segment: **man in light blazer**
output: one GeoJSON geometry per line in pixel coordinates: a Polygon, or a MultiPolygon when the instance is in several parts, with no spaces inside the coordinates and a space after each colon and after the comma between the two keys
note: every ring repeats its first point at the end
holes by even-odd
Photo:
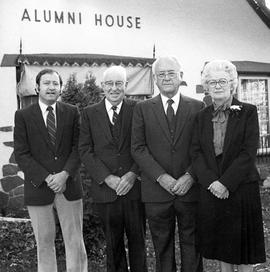
{"type": "Polygon", "coordinates": [[[131,130],[131,125],[134,107],[136,103],[134,100],[124,99],[127,82],[125,69],[120,66],[112,66],[104,72],[102,85],[106,98],[99,103],[86,108],[83,113],[81,128],[79,146],[79,150],[82,161],[93,180],[91,187],[96,210],[101,219],[105,235],[107,247],[107,272],[129,272],[126,257],[124,235],[126,233],[127,240],[130,270],[132,272],[147,272],[145,245],[144,239],[145,229],[144,209],[140,199],[140,183],[137,178],[138,168],[134,162],[130,152],[131,130]]]}
{"type": "Polygon", "coordinates": [[[159,95],[151,99],[137,104],[134,111],[132,134],[132,154],[142,173],[142,200],[145,204],[146,214],[148,220],[156,255],[156,272],[176,272],[175,251],[175,223],[177,219],[181,256],[181,272],[197,272],[202,271],[201,257],[196,250],[196,215],[198,187],[193,177],[189,152],[195,113],[204,107],[203,103],[180,94],[179,88],[182,78],[182,73],[180,64],[174,57],[169,56],[158,58],[152,66],[155,82],[160,91],[159,95]]]}
{"type": "Polygon", "coordinates": [[[55,239],[55,221],[53,208],[56,209],[59,219],[65,244],[66,256],[66,269],[70,272],[87,272],[87,257],[83,240],[82,229],[83,220],[82,191],[80,180],[76,177],[78,168],[80,163],[78,151],[78,139],[79,135],[78,114],[76,107],[56,101],[61,93],[62,81],[60,76],[56,71],[49,69],[44,69],[37,74],[36,81],[36,86],[39,97],[38,103],[32,105],[15,113],[14,144],[15,157],[18,164],[24,173],[25,177],[24,192],[25,204],[28,209],[32,224],[37,244],[38,268],[38,272],[57,272],[57,266],[54,241],[55,239]]]}

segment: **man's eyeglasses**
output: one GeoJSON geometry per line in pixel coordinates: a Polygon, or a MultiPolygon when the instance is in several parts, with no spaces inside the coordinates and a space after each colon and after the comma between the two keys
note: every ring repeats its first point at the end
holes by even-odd
{"type": "Polygon", "coordinates": [[[211,80],[207,82],[209,86],[213,88],[216,87],[217,83],[222,87],[224,87],[228,85],[228,84],[231,80],[228,81],[227,79],[223,78],[222,79],[216,80],[211,80]]]}
{"type": "Polygon", "coordinates": [[[177,74],[177,72],[170,71],[172,72],[161,72],[157,74],[157,77],[160,79],[165,79],[166,76],[171,79],[172,79],[176,78],[177,74]]]}
{"type": "Polygon", "coordinates": [[[116,88],[120,88],[124,86],[124,82],[122,81],[117,81],[115,82],[111,81],[108,81],[104,82],[105,86],[109,88],[113,88],[114,84],[116,88]]]}

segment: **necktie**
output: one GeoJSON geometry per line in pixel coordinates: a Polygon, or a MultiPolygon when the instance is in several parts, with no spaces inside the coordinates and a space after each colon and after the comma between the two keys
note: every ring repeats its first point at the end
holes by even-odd
{"type": "Polygon", "coordinates": [[[54,109],[50,106],[48,106],[47,109],[48,113],[47,118],[47,127],[50,139],[52,144],[55,145],[56,139],[56,127],[55,116],[53,110],[54,109]]]}
{"type": "Polygon", "coordinates": [[[113,113],[112,122],[114,126],[116,122],[117,121],[118,115],[116,111],[117,110],[117,106],[112,106],[113,113]]]}
{"type": "Polygon", "coordinates": [[[175,116],[173,106],[172,108],[172,104],[175,102],[171,99],[168,99],[167,101],[168,105],[166,114],[167,116],[167,120],[168,118],[169,123],[172,123],[174,116],[175,116]]]}

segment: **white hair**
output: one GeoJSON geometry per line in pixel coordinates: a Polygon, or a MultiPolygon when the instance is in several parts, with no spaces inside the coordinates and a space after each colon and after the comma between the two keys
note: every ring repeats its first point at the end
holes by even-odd
{"type": "Polygon", "coordinates": [[[163,60],[169,60],[175,63],[177,67],[177,72],[182,72],[181,70],[181,66],[177,58],[173,56],[163,56],[158,58],[157,58],[152,65],[152,73],[155,74],[156,67],[159,62],[163,60]]]}
{"type": "Polygon", "coordinates": [[[229,61],[227,60],[214,60],[209,62],[204,66],[201,77],[201,82],[205,90],[208,90],[208,86],[207,83],[209,79],[211,71],[223,71],[227,73],[229,77],[232,82],[233,89],[232,92],[233,94],[235,92],[238,84],[238,74],[236,68],[236,66],[229,61]]]}
{"type": "Polygon", "coordinates": [[[118,66],[114,65],[110,67],[104,71],[103,76],[103,82],[108,73],[112,72],[112,71],[122,74],[124,77],[125,81],[127,80],[127,76],[126,69],[123,67],[119,65],[118,66]]]}

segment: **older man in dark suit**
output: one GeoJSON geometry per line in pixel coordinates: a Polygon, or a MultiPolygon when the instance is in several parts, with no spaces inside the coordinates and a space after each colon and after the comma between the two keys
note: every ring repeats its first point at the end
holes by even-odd
{"type": "Polygon", "coordinates": [[[198,191],[197,185],[193,177],[189,153],[194,117],[196,112],[203,108],[203,103],[180,94],[179,89],[182,77],[180,63],[173,57],[163,57],[156,60],[153,67],[154,80],[160,91],[159,95],[149,100],[140,103],[135,107],[133,120],[132,139],[132,155],[142,171],[142,199],[145,204],[146,212],[154,245],[156,257],[156,272],[176,272],[174,240],[175,234],[175,221],[177,219],[181,254],[181,272],[197,272],[202,271],[201,257],[196,250],[196,214],[198,191]]]}
{"type": "Polygon", "coordinates": [[[54,242],[55,238],[55,222],[53,208],[57,211],[64,239],[66,252],[66,267],[68,272],[87,272],[87,257],[84,244],[82,232],[82,226],[83,222],[82,215],[82,190],[80,181],[76,176],[80,162],[77,149],[78,145],[79,130],[78,121],[78,112],[76,107],[56,101],[61,93],[62,80],[60,76],[56,71],[49,69],[43,69],[36,77],[37,90],[39,97],[39,102],[16,112],[15,117],[14,140],[14,150],[17,163],[24,173],[25,177],[24,191],[25,203],[28,209],[32,224],[37,244],[38,268],[38,272],[57,272],[57,267],[54,242]]]}
{"type": "Polygon", "coordinates": [[[145,226],[143,205],[140,200],[140,183],[137,179],[138,169],[131,156],[130,150],[131,132],[131,123],[133,114],[133,110],[136,103],[132,100],[124,99],[125,91],[127,84],[125,68],[118,66],[112,66],[104,72],[102,85],[105,95],[105,99],[98,104],[87,107],[83,113],[79,145],[79,151],[83,162],[93,180],[92,187],[92,193],[97,211],[102,221],[107,245],[107,272],[127,272],[128,268],[125,250],[124,233],[126,233],[128,243],[130,272],[143,272],[147,271],[146,260],[146,256],[144,244],[144,234],[145,226]]]}

